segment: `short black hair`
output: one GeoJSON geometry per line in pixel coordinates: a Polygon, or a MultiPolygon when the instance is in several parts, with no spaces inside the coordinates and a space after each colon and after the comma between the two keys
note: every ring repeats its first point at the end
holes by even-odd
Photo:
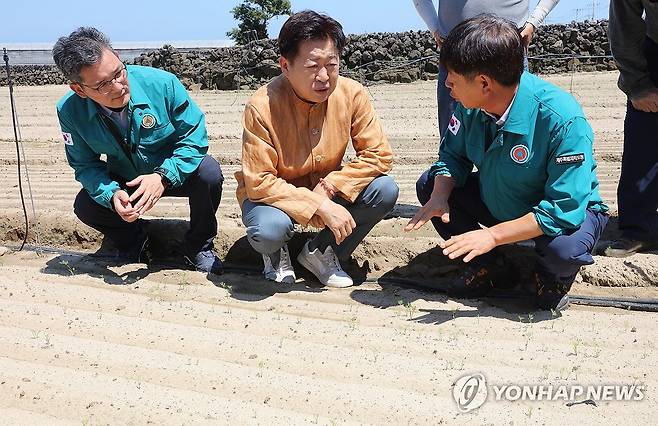
{"type": "Polygon", "coordinates": [[[331,38],[340,56],[346,43],[346,39],[341,24],[327,15],[318,13],[310,10],[305,10],[291,15],[281,28],[278,38],[278,44],[280,55],[289,60],[293,60],[297,56],[299,45],[303,42],[308,40],[323,39],[331,38]]]}
{"type": "Polygon", "coordinates": [[[488,76],[505,86],[512,86],[519,83],[524,67],[524,48],[517,25],[512,22],[492,14],[482,14],[459,23],[449,34],[440,49],[440,62],[446,69],[461,75],[472,77],[478,74],[483,74],[488,76]]]}
{"type": "Polygon", "coordinates": [[[60,37],[55,44],[52,51],[54,61],[64,77],[75,83],[81,83],[80,71],[83,67],[95,64],[100,60],[104,50],[113,50],[108,37],[97,29],[92,27],[80,27],[67,36],[60,37]]]}

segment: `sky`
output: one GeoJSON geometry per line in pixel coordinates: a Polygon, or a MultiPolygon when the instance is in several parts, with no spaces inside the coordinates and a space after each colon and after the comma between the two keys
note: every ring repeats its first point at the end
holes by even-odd
{"type": "MultiPolygon", "coordinates": [[[[112,41],[168,41],[191,40],[227,40],[226,32],[237,24],[229,11],[242,0],[134,0],[129,2],[76,0],[61,1],[43,0],[5,0],[0,7],[0,49],[3,43],[53,43],[59,36],[66,35],[79,26],[94,26],[107,34],[112,41]]],[[[329,14],[340,22],[348,34],[371,32],[393,32],[425,29],[424,23],[418,16],[411,0],[291,0],[293,11],[311,9],[329,14]]],[[[558,23],[591,18],[594,10],[594,19],[607,18],[609,0],[561,0],[547,19],[546,23],[558,23]]],[[[271,37],[275,37],[286,18],[278,17],[270,21],[269,32],[271,37]]],[[[530,0],[532,8],[538,0],[530,0]]]]}

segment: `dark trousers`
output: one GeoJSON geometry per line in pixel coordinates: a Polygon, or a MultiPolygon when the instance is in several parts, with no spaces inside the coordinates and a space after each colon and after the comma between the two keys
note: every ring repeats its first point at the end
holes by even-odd
{"type": "MultiPolygon", "coordinates": [[[[187,253],[195,254],[200,251],[212,249],[218,226],[216,212],[219,206],[222,191],[223,177],[219,163],[212,156],[206,155],[195,172],[189,176],[181,186],[175,188],[169,187],[163,192],[163,197],[188,197],[190,209],[190,228],[185,237],[185,249],[187,253]]],[[[77,217],[85,224],[97,230],[110,239],[119,250],[127,250],[134,246],[144,235],[141,219],[131,223],[126,222],[113,210],[104,207],[94,201],[83,188],[78,194],[74,203],[74,211],[77,217]]],[[[123,188],[132,192],[136,188],[126,188],[125,180],[117,176],[112,176],[123,188]]]]}
{"type": "MultiPolygon", "coordinates": [[[[629,100],[624,125],[624,147],[620,180],[617,192],[619,207],[619,226],[625,236],[634,239],[658,241],[658,114],[636,110],[629,100]]],[[[647,38],[644,47],[645,55],[653,83],[658,87],[658,44],[647,38]]]]}
{"type": "MultiPolygon", "coordinates": [[[[538,256],[536,272],[547,279],[569,284],[573,281],[581,266],[593,264],[592,252],[608,221],[608,215],[587,210],[585,220],[579,229],[571,231],[565,235],[554,237],[544,235],[534,238],[536,252],[538,256]]],[[[432,223],[443,239],[447,240],[453,236],[480,229],[480,224],[490,227],[502,222],[492,215],[482,200],[480,194],[478,173],[472,173],[468,178],[464,186],[454,188],[448,201],[450,209],[450,223],[443,223],[440,218],[433,218],[432,223]]],[[[416,186],[417,195],[420,202],[424,205],[430,199],[434,184],[434,179],[429,179],[427,170],[418,180],[416,186]]],[[[495,253],[488,255],[479,256],[484,260],[491,260],[495,253]]]]}

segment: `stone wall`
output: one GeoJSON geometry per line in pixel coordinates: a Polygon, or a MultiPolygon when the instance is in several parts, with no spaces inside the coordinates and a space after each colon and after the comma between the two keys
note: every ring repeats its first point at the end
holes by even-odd
{"type": "MultiPolygon", "coordinates": [[[[11,72],[14,85],[26,85],[33,86],[38,85],[61,84],[65,84],[66,80],[54,65],[22,65],[20,66],[11,66],[11,72]]],[[[7,86],[7,77],[4,65],[0,71],[0,86],[7,86]]]]}
{"type": "MultiPolygon", "coordinates": [[[[242,46],[183,52],[169,46],[141,55],[133,63],[161,68],[177,74],[187,88],[227,90],[258,87],[280,74],[276,40],[262,40],[242,46]]],[[[438,54],[435,44],[428,31],[410,31],[401,33],[375,33],[350,36],[342,58],[341,73],[367,84],[383,82],[410,82],[422,79],[435,79],[438,71],[438,54]]],[[[603,71],[616,69],[614,62],[610,57],[610,47],[607,37],[607,21],[587,21],[575,23],[543,26],[536,32],[528,53],[530,70],[535,73],[546,74],[580,71],[603,71]]],[[[14,67],[15,83],[25,85],[60,84],[65,81],[53,66],[25,66],[14,67]]],[[[6,85],[6,75],[0,76],[0,85],[6,85]]]]}

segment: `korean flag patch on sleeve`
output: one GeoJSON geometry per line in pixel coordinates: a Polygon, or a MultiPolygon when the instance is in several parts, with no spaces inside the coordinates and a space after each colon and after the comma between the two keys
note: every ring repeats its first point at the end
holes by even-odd
{"type": "Polygon", "coordinates": [[[71,133],[62,132],[62,134],[65,146],[66,145],[73,146],[74,144],[73,139],[71,133]]]}
{"type": "Polygon", "coordinates": [[[461,122],[456,118],[454,114],[451,117],[450,121],[447,128],[453,135],[457,135],[461,125],[461,122]]]}

